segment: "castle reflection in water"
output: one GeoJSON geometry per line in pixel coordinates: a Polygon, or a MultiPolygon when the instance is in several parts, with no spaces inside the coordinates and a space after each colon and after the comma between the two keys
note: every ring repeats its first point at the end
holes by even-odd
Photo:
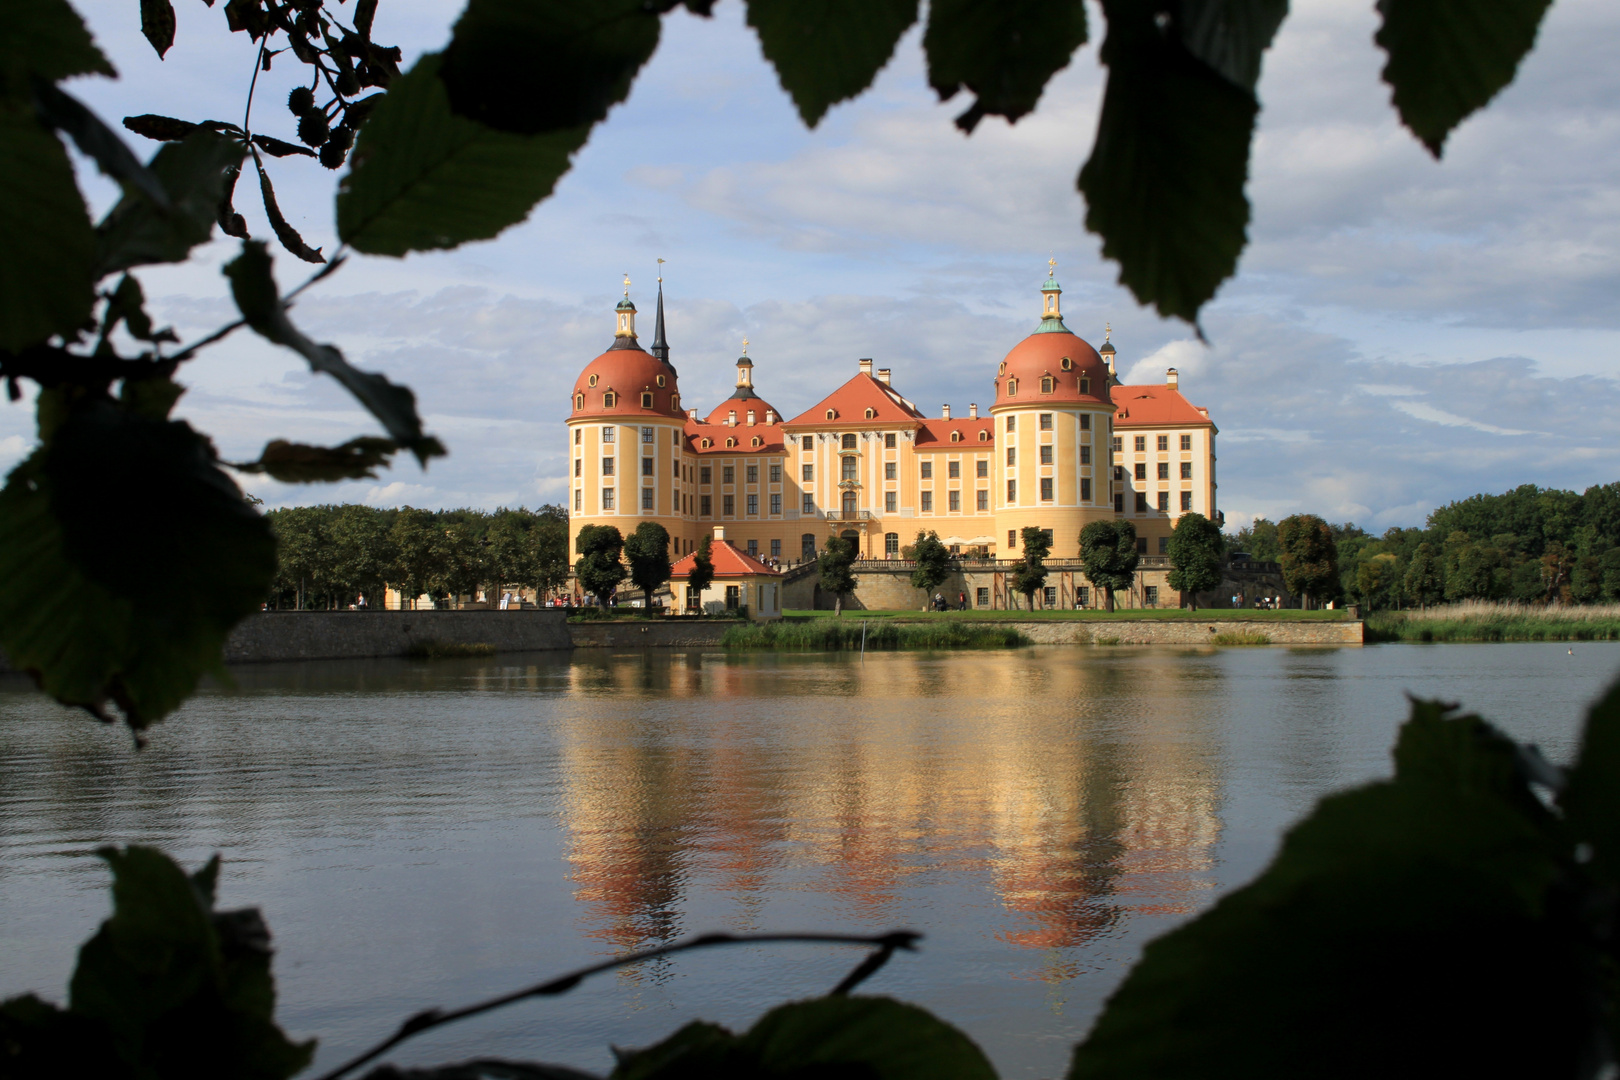
{"type": "Polygon", "coordinates": [[[562,822],[584,931],[621,951],[696,931],[766,929],[755,918],[766,899],[800,892],[805,906],[846,926],[910,925],[918,920],[923,888],[946,879],[984,881],[984,893],[962,896],[1005,943],[1037,951],[1084,946],[1130,914],[1186,915],[1207,901],[1219,831],[1220,767],[1216,737],[1185,684],[1190,669],[1173,656],[1132,666],[1128,680],[1116,665],[1089,665],[1077,649],[1072,663],[1023,663],[1002,654],[960,654],[944,659],[904,653],[828,667],[825,657],[797,666],[788,658],[689,657],[684,665],[625,656],[572,665],[574,712],[559,723],[562,822]]]}

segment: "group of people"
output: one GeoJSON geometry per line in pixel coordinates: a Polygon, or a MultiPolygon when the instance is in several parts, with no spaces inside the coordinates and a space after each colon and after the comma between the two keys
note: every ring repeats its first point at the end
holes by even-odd
{"type": "MultiPolygon", "coordinates": [[[[930,605],[932,609],[941,612],[953,610],[951,603],[940,593],[936,593],[930,605]]],[[[967,598],[965,592],[960,592],[954,610],[963,611],[967,610],[967,598]]]]}

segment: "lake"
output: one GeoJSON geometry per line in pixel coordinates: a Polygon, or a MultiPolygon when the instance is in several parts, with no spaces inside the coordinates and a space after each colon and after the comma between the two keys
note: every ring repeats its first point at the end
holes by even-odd
{"type": "MultiPolygon", "coordinates": [[[[1407,692],[1463,702],[1561,762],[1574,754],[1583,709],[1620,669],[1620,644],[1523,644],[1294,649],[1041,648],[948,654],[596,653],[511,655],[484,660],[334,662],[237,668],[235,691],[209,690],[153,732],[149,748],[46,701],[15,676],[0,680],[0,996],[30,990],[61,1000],[77,947],[107,912],[106,871],[91,852],[102,842],[158,844],[190,866],[222,852],[221,906],[261,906],[276,937],[281,1024],[296,1037],[320,1036],[319,1065],[332,1066],[428,1005],[459,1006],[604,957],[703,931],[915,929],[926,934],[920,954],[899,956],[862,988],[922,1003],[973,1035],[1006,1077],[1053,1077],[1145,943],[1261,870],[1285,829],[1325,793],[1384,775],[1407,692]]],[[[772,1003],[827,991],[863,954],[847,947],[744,946],[669,958],[594,979],[565,997],[532,1001],[407,1042],[387,1060],[421,1064],[485,1055],[553,1060],[606,1072],[610,1045],[645,1045],[700,1016],[741,1029],[772,1003]]]]}

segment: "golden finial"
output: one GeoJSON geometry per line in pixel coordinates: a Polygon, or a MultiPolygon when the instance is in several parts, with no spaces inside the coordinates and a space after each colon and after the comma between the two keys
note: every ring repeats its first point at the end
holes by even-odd
{"type": "Polygon", "coordinates": [[[624,292],[625,297],[628,298],[631,282],[630,276],[626,273],[623,280],[624,292]]]}
{"type": "Polygon", "coordinates": [[[749,343],[748,338],[745,336],[742,340],[742,352],[745,357],[747,354],[749,343]]]}
{"type": "Polygon", "coordinates": [[[1055,252],[1049,260],[1049,277],[1055,276],[1055,252]]]}
{"type": "Polygon", "coordinates": [[[661,268],[665,261],[664,259],[658,257],[657,262],[659,266],[659,271],[657,279],[658,283],[662,282],[661,268]]]}
{"type": "Polygon", "coordinates": [[[1109,341],[1111,334],[1111,324],[1105,322],[1105,344],[1109,341]]]}

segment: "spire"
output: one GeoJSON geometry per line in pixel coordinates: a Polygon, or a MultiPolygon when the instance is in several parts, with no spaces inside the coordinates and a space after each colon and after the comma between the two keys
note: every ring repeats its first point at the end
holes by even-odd
{"type": "Polygon", "coordinates": [[[652,355],[668,365],[669,350],[665,336],[665,326],[661,268],[665,260],[660,257],[657,261],[660,267],[660,272],[658,276],[658,287],[656,311],[654,340],[649,350],[652,355]]]}
{"type": "Polygon", "coordinates": [[[636,337],[635,321],[636,307],[629,298],[630,278],[627,273],[624,278],[624,297],[616,306],[616,328],[614,344],[609,349],[640,349],[636,337]]]}
{"type": "Polygon", "coordinates": [[[736,385],[732,399],[745,399],[758,397],[752,386],[752,376],[753,362],[747,354],[748,340],[744,337],[742,354],[736,361],[737,372],[736,385]]]}
{"type": "Polygon", "coordinates": [[[1062,321],[1060,305],[1061,286],[1055,281],[1055,257],[1049,259],[1049,275],[1041,288],[1043,295],[1042,320],[1035,332],[1048,332],[1071,333],[1062,321]]]}

